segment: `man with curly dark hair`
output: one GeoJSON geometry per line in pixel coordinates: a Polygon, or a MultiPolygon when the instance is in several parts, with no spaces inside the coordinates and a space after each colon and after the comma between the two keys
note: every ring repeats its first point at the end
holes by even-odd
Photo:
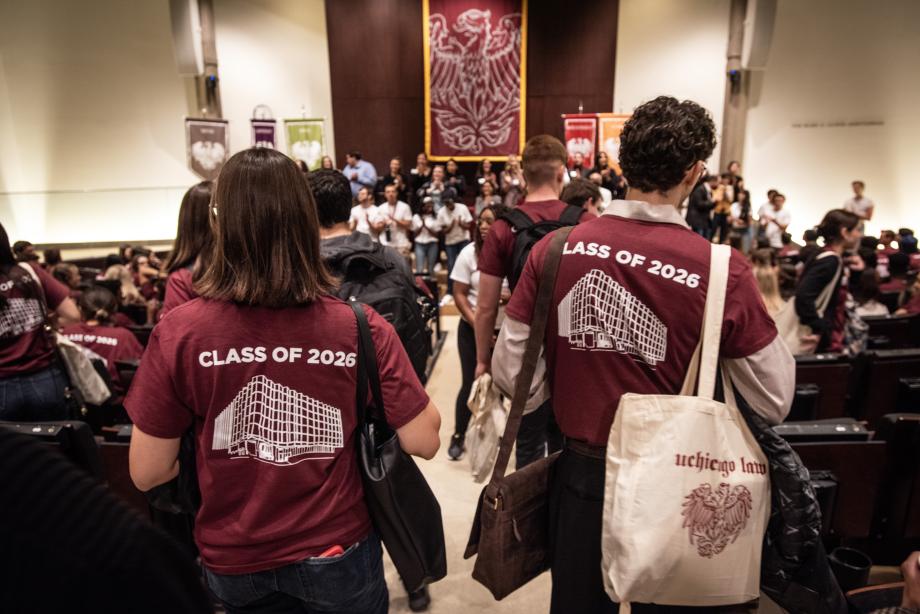
{"type": "MultiPolygon", "coordinates": [[[[566,444],[557,462],[550,495],[550,540],[553,545],[551,612],[607,613],[619,611],[604,590],[601,567],[602,516],[605,480],[605,448],[620,397],[627,393],[678,395],[700,337],[709,274],[710,242],[692,231],[677,209],[706,172],[705,162],[715,147],[715,128],[707,111],[693,102],[660,97],[637,108],[621,134],[620,162],[629,187],[625,200],[614,200],[599,218],[583,222],[572,230],[563,250],[544,341],[544,354],[531,387],[531,405],[551,396],[551,404],[566,444]]],[[[762,303],[749,263],[740,253],[732,250],[719,356],[737,391],[770,423],[779,423],[789,411],[794,391],[795,363],[762,303]]],[[[513,391],[529,334],[538,284],[549,245],[549,235],[534,246],[507,309],[491,365],[494,380],[505,393],[513,391]]]]}

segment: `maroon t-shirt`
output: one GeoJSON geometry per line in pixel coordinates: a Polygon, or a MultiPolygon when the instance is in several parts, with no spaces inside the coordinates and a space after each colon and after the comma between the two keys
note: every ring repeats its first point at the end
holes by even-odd
{"type": "Polygon", "coordinates": [[[113,382],[119,388],[114,392],[125,393],[116,365],[116,361],[127,361],[140,359],[144,351],[143,347],[131,331],[119,326],[92,326],[84,322],[65,327],[63,332],[70,340],[91,350],[106,360],[106,365],[113,382]]]}
{"type": "MultiPolygon", "coordinates": [[[[6,307],[0,311],[0,378],[26,374],[38,371],[48,367],[54,359],[54,349],[44,330],[45,316],[39,296],[43,293],[49,310],[55,310],[69,294],[68,287],[56,280],[42,268],[36,265],[31,267],[41,283],[41,289],[37,288],[34,279],[25,270],[21,276],[21,284],[28,284],[31,291],[26,291],[4,276],[0,282],[0,292],[7,300],[6,307]]],[[[24,264],[19,266],[24,269],[29,264],[24,264]]]]}
{"type": "MultiPolygon", "coordinates": [[[[700,335],[710,263],[710,243],[680,224],[629,219],[608,214],[575,227],[568,238],[561,261],[545,339],[552,403],[560,428],[566,436],[596,445],[605,445],[620,396],[628,392],[643,394],[678,394],[700,335]]],[[[730,358],[746,357],[767,346],[777,334],[773,321],[766,312],[749,265],[740,252],[732,250],[720,355],[730,358]]],[[[538,282],[551,235],[540,241],[533,249],[506,311],[508,317],[530,324],[538,282]]]]}
{"type": "MultiPolygon", "coordinates": [[[[512,227],[508,222],[499,218],[492,226],[482,248],[478,263],[480,273],[485,273],[504,279],[512,273],[514,266],[513,259],[515,239],[512,227]]],[[[563,201],[557,200],[523,202],[515,208],[525,213],[535,222],[550,220],[558,220],[567,206],[563,201]]],[[[580,219],[582,223],[597,216],[585,210],[580,219]]]]}
{"type": "Polygon", "coordinates": [[[164,300],[159,317],[161,318],[171,310],[199,296],[194,288],[193,276],[191,270],[187,268],[181,268],[169,274],[167,281],[164,300]]]}
{"type": "MultiPolygon", "coordinates": [[[[246,306],[197,298],[171,311],[154,330],[124,406],[139,429],[158,438],[178,438],[194,422],[197,441],[197,467],[202,499],[194,534],[204,563],[217,573],[242,574],[275,568],[317,555],[334,545],[346,547],[363,539],[371,528],[356,460],[356,381],[357,323],[349,304],[325,296],[304,307],[279,309],[246,306]]],[[[423,411],[429,400],[392,326],[370,308],[366,310],[375,344],[388,425],[401,428],[423,411]]]]}

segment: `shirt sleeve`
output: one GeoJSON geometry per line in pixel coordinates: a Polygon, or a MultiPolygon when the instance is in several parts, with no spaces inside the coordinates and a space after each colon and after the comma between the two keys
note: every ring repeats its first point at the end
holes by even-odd
{"type": "Polygon", "coordinates": [[[507,277],[510,272],[508,263],[513,252],[514,237],[508,222],[499,218],[492,226],[482,248],[479,260],[479,272],[502,278],[507,277]]]}
{"type": "Polygon", "coordinates": [[[408,356],[391,324],[370,307],[364,306],[375,347],[386,419],[388,425],[395,430],[407,424],[421,413],[429,403],[429,399],[413,368],[408,356]]]}
{"type": "Polygon", "coordinates": [[[775,324],[767,312],[754,278],[750,264],[738,251],[732,250],[722,329],[721,356],[730,359],[747,357],[761,350],[771,343],[777,335],[775,324]]]}
{"type": "Polygon", "coordinates": [[[353,207],[351,210],[350,215],[349,222],[353,221],[357,222],[359,221],[356,212],[357,207],[353,207]]]}
{"type": "Polygon", "coordinates": [[[56,309],[69,295],[69,288],[57,280],[38,265],[30,265],[40,281],[45,297],[47,305],[51,310],[56,309]]]}
{"type": "Polygon", "coordinates": [[[471,265],[470,250],[467,246],[459,254],[450,275],[450,279],[457,282],[470,285],[473,271],[471,265]]]}
{"type": "Polygon", "coordinates": [[[163,341],[162,328],[168,325],[168,320],[161,323],[153,330],[139,368],[134,378],[124,405],[133,422],[145,433],[155,437],[171,439],[180,437],[192,423],[193,413],[182,401],[176,390],[171,367],[178,358],[163,341]]]}
{"type": "Polygon", "coordinates": [[[377,175],[375,167],[368,162],[364,163],[358,171],[359,175],[358,179],[360,183],[369,188],[373,188],[377,181],[377,175]]]}
{"type": "Polygon", "coordinates": [[[409,206],[403,203],[401,207],[397,206],[396,220],[397,219],[401,221],[413,220],[413,215],[409,206]]]}
{"type": "Polygon", "coordinates": [[[464,204],[458,203],[457,207],[459,207],[460,217],[462,221],[466,223],[472,221],[472,215],[471,215],[468,207],[464,204]]]}
{"type": "Polygon", "coordinates": [[[534,245],[529,256],[510,300],[505,310],[506,315],[516,320],[527,324],[531,322],[536,299],[540,275],[543,269],[546,254],[553,232],[534,245]]]}
{"type": "Polygon", "coordinates": [[[411,227],[413,231],[419,231],[422,227],[422,222],[420,216],[417,214],[412,216],[412,225],[411,227]]]}

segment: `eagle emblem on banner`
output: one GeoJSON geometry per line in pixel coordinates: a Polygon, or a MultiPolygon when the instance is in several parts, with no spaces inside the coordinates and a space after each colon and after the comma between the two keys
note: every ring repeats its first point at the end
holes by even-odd
{"type": "Polygon", "coordinates": [[[699,556],[710,558],[721,553],[726,546],[735,541],[747,524],[753,505],[752,496],[747,487],[739,485],[732,488],[728,483],[720,483],[715,492],[710,484],[704,483],[687,495],[683,504],[683,528],[688,528],[691,545],[696,544],[699,556]]]}
{"type": "Polygon", "coordinates": [[[448,147],[470,154],[479,154],[499,148],[516,151],[516,144],[508,144],[521,111],[521,13],[513,13],[501,16],[493,26],[490,10],[470,9],[461,13],[451,25],[443,13],[430,14],[430,108],[441,138],[448,147]]]}

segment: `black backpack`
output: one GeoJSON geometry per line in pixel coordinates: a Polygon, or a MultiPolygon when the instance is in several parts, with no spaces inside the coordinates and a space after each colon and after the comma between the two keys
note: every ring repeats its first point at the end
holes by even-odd
{"type": "Polygon", "coordinates": [[[515,288],[526,263],[529,254],[533,246],[546,235],[559,228],[577,225],[584,211],[581,207],[568,204],[558,220],[543,220],[535,223],[526,213],[519,209],[514,209],[499,218],[505,220],[510,225],[515,236],[515,241],[513,253],[513,266],[508,279],[511,289],[515,288]]]}
{"type": "Polygon", "coordinates": [[[376,250],[369,252],[360,252],[343,257],[338,263],[342,277],[337,296],[346,301],[356,300],[371,307],[394,327],[421,382],[425,384],[427,360],[432,351],[431,336],[421,311],[419,300],[422,294],[406,271],[387,259],[379,246],[376,250]]]}

